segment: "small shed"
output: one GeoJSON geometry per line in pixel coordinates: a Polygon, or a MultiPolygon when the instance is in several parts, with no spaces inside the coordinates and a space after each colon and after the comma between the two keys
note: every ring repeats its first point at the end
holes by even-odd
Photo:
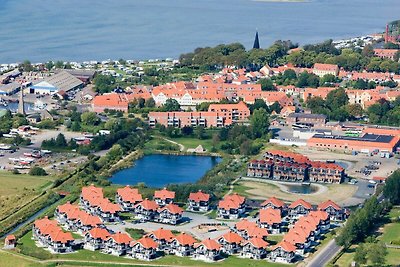
{"type": "Polygon", "coordinates": [[[5,239],[4,248],[7,249],[11,249],[15,248],[16,244],[16,237],[13,235],[8,235],[5,239]]]}

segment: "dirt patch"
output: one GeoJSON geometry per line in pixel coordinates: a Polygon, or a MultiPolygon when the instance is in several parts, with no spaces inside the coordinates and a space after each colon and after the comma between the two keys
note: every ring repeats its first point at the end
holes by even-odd
{"type": "Polygon", "coordinates": [[[316,193],[312,194],[300,194],[285,192],[278,186],[274,184],[265,183],[261,182],[247,181],[241,181],[237,184],[249,188],[245,191],[250,198],[255,199],[264,200],[268,198],[273,196],[283,200],[283,201],[290,202],[294,201],[300,198],[302,198],[312,204],[318,204],[329,199],[333,200],[340,205],[346,200],[353,196],[358,187],[350,185],[342,184],[323,185],[327,190],[320,190],[316,193]]]}

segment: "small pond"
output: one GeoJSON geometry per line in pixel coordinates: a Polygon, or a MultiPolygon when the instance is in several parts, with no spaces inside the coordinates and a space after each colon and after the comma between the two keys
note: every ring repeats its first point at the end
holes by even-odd
{"type": "Polygon", "coordinates": [[[305,194],[310,194],[314,193],[318,191],[318,187],[311,185],[305,185],[301,184],[297,185],[293,184],[286,184],[283,186],[287,187],[287,190],[292,193],[305,194]]]}
{"type": "Polygon", "coordinates": [[[147,155],[135,161],[134,166],[117,172],[110,179],[113,184],[128,185],[135,185],[142,182],[151,187],[163,187],[169,184],[184,183],[196,183],[207,171],[211,169],[222,160],[221,158],[208,156],[174,155],[147,155]]]}

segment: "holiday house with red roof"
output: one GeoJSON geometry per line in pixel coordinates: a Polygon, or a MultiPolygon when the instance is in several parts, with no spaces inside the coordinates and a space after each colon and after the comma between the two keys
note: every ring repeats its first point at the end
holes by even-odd
{"type": "Polygon", "coordinates": [[[200,243],[195,245],[195,247],[194,258],[210,262],[214,261],[220,258],[221,246],[218,242],[212,239],[209,238],[204,240],[200,243]]]}
{"type": "Polygon", "coordinates": [[[155,220],[161,223],[176,225],[178,223],[182,220],[183,209],[178,206],[178,205],[170,203],[163,207],[158,209],[156,215],[155,220]]]}
{"type": "Polygon", "coordinates": [[[289,217],[293,220],[297,220],[300,217],[308,214],[312,209],[312,205],[308,202],[302,199],[298,199],[289,205],[288,209],[288,213],[289,217]]]}
{"type": "Polygon", "coordinates": [[[318,205],[317,210],[324,211],[328,213],[331,221],[342,221],[346,219],[347,219],[347,215],[346,210],[341,207],[337,204],[331,200],[328,200],[318,205]]]}
{"type": "Polygon", "coordinates": [[[194,246],[196,242],[195,238],[189,234],[183,233],[182,233],[172,239],[171,244],[171,248],[174,254],[178,256],[184,257],[185,256],[192,256],[194,252],[194,246]]]}
{"type": "Polygon", "coordinates": [[[54,253],[68,253],[73,251],[74,238],[73,238],[71,233],[65,232],[58,226],[56,221],[50,220],[46,216],[45,218],[34,221],[32,232],[33,238],[39,246],[44,247],[48,249],[54,253]]]}
{"type": "Polygon", "coordinates": [[[163,250],[169,252],[171,249],[171,243],[172,241],[175,237],[171,231],[172,230],[165,229],[161,227],[161,228],[158,229],[148,234],[147,236],[153,239],[158,245],[160,250],[163,250]]]}
{"type": "Polygon", "coordinates": [[[221,246],[221,252],[223,252],[226,254],[231,255],[239,253],[241,250],[241,243],[245,240],[240,235],[235,232],[229,231],[223,235],[218,238],[217,237],[217,241],[221,246]]]}
{"type": "Polygon", "coordinates": [[[173,203],[175,196],[175,192],[167,190],[168,189],[164,188],[161,190],[156,190],[154,193],[154,201],[161,207],[162,207],[168,204],[173,203]]]}
{"type": "Polygon", "coordinates": [[[242,249],[240,253],[240,256],[246,258],[253,259],[257,259],[257,260],[266,258],[267,254],[267,249],[269,244],[261,238],[257,237],[255,237],[248,240],[247,240],[242,243],[242,249]]]}
{"type": "Polygon", "coordinates": [[[199,190],[198,192],[194,192],[190,193],[188,200],[188,205],[187,210],[197,212],[207,212],[209,209],[209,205],[210,195],[199,190]]]}
{"type": "Polygon", "coordinates": [[[151,221],[155,220],[155,219],[157,215],[157,210],[159,209],[159,205],[154,201],[146,198],[146,199],[139,203],[134,206],[134,208],[133,215],[134,213],[136,219],[138,219],[142,222],[151,221]]]}
{"type": "Polygon", "coordinates": [[[219,218],[226,219],[237,219],[245,213],[246,207],[245,201],[245,197],[241,196],[236,193],[230,195],[228,195],[223,198],[225,199],[220,200],[218,206],[217,215],[219,218]]]}
{"type": "Polygon", "coordinates": [[[272,246],[271,251],[268,255],[268,258],[274,262],[289,263],[293,262],[295,255],[296,247],[292,244],[284,240],[279,243],[273,247],[272,246]]]}
{"type": "Polygon", "coordinates": [[[259,210],[259,214],[258,223],[260,227],[267,229],[269,233],[276,234],[280,234],[283,223],[281,215],[281,211],[282,210],[269,207],[268,208],[259,210]]]}
{"type": "Polygon", "coordinates": [[[117,232],[117,233],[110,235],[105,243],[105,246],[103,250],[104,252],[115,256],[119,256],[127,254],[130,250],[130,244],[133,240],[129,235],[125,233],[117,232]]]}
{"type": "Polygon", "coordinates": [[[111,235],[106,228],[92,228],[91,230],[87,231],[84,235],[84,249],[90,250],[92,251],[104,249],[105,247],[106,242],[111,235]]]}
{"type": "Polygon", "coordinates": [[[141,260],[151,260],[156,258],[157,256],[157,252],[158,244],[151,238],[146,236],[136,241],[131,241],[131,250],[129,254],[134,258],[141,260]]]}
{"type": "Polygon", "coordinates": [[[132,188],[128,185],[123,188],[119,188],[117,191],[116,196],[116,203],[120,205],[121,208],[125,211],[132,211],[134,210],[134,206],[140,202],[143,201],[142,196],[136,188],[132,188]]]}

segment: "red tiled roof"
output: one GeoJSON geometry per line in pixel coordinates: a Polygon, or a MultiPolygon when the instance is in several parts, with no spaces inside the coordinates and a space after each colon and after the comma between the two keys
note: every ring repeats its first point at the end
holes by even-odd
{"type": "Polygon", "coordinates": [[[329,214],[327,212],[320,210],[318,211],[312,211],[307,215],[310,216],[311,216],[323,221],[327,220],[329,218],[329,214]]]}
{"type": "Polygon", "coordinates": [[[168,210],[170,213],[175,214],[181,214],[183,213],[183,209],[178,206],[179,205],[173,204],[169,204],[164,207],[160,209],[160,212],[166,210],[168,210]]]}
{"type": "Polygon", "coordinates": [[[274,206],[278,208],[284,207],[285,205],[285,203],[284,202],[280,200],[275,197],[272,197],[264,201],[261,205],[262,207],[266,206],[270,203],[274,206]]]}
{"type": "Polygon", "coordinates": [[[145,236],[135,242],[133,241],[131,242],[131,246],[133,246],[138,243],[142,245],[141,246],[147,249],[156,249],[158,246],[158,244],[151,238],[145,236]]]}
{"type": "Polygon", "coordinates": [[[12,235],[7,235],[5,239],[7,241],[12,241],[16,240],[16,239],[15,235],[10,234],[12,235]]]}
{"type": "Polygon", "coordinates": [[[244,246],[245,245],[249,243],[252,244],[253,247],[258,248],[262,248],[266,249],[268,247],[269,243],[263,240],[262,238],[258,237],[254,237],[244,242],[244,246]]]}
{"type": "Polygon", "coordinates": [[[256,237],[263,238],[268,236],[268,230],[265,228],[261,228],[257,226],[253,227],[251,227],[246,230],[247,233],[249,237],[256,237]]]}
{"type": "Polygon", "coordinates": [[[209,238],[204,240],[199,244],[197,246],[205,245],[204,246],[209,250],[218,250],[222,247],[221,246],[219,243],[212,239],[209,238]]]}
{"type": "Polygon", "coordinates": [[[192,246],[197,241],[191,235],[184,233],[182,233],[180,234],[174,238],[175,241],[176,239],[178,243],[183,246],[187,245],[192,246]]]}
{"type": "Polygon", "coordinates": [[[299,199],[294,202],[290,204],[289,208],[294,209],[292,208],[296,208],[296,207],[301,205],[302,206],[307,209],[312,209],[312,205],[308,202],[306,202],[306,201],[302,199],[299,199]]]}
{"type": "Polygon", "coordinates": [[[190,200],[197,202],[204,201],[209,201],[210,197],[210,195],[205,193],[200,190],[199,191],[194,193],[190,193],[189,197],[189,201],[190,200]]]}
{"type": "Polygon", "coordinates": [[[251,228],[256,227],[257,227],[257,224],[254,222],[248,221],[247,219],[243,219],[241,220],[235,224],[236,229],[240,231],[245,231],[251,228]]]}
{"type": "Polygon", "coordinates": [[[230,231],[219,237],[222,238],[227,242],[229,243],[233,243],[240,244],[243,240],[243,238],[239,235],[238,234],[231,231],[230,231]]]}
{"type": "Polygon", "coordinates": [[[111,238],[118,244],[131,244],[129,243],[133,240],[128,234],[119,232],[110,236],[109,238],[111,238]]]}
{"type": "Polygon", "coordinates": [[[282,248],[284,251],[289,252],[294,252],[296,251],[296,247],[292,244],[284,240],[282,241],[273,247],[272,250],[275,250],[277,248],[282,248]]]}
{"type": "Polygon", "coordinates": [[[261,209],[259,212],[260,223],[266,223],[270,225],[275,224],[273,223],[279,224],[282,222],[281,213],[281,211],[277,209],[275,209],[268,207],[270,208],[265,209],[261,209]]]}
{"type": "Polygon", "coordinates": [[[123,201],[133,203],[139,202],[143,200],[141,195],[136,188],[132,188],[129,186],[127,186],[123,188],[119,188],[117,191],[117,194],[120,195],[123,201]]]}
{"type": "Polygon", "coordinates": [[[154,201],[146,199],[138,204],[134,207],[141,206],[146,210],[157,210],[159,208],[158,204],[154,201]]]}
{"type": "Polygon", "coordinates": [[[170,199],[174,199],[175,197],[175,192],[167,190],[166,188],[161,189],[163,190],[158,190],[154,192],[154,198],[163,199],[161,200],[170,199]]]}
{"type": "Polygon", "coordinates": [[[95,227],[88,231],[89,234],[92,238],[106,240],[110,237],[111,234],[105,229],[103,228],[95,227]]]}
{"type": "Polygon", "coordinates": [[[331,200],[328,200],[324,202],[319,204],[317,208],[319,210],[324,210],[328,208],[330,206],[336,210],[341,210],[341,207],[331,200]]]}
{"type": "Polygon", "coordinates": [[[164,240],[168,241],[172,240],[175,236],[172,234],[171,230],[160,228],[159,229],[154,231],[149,234],[152,235],[158,240],[164,240]]]}

